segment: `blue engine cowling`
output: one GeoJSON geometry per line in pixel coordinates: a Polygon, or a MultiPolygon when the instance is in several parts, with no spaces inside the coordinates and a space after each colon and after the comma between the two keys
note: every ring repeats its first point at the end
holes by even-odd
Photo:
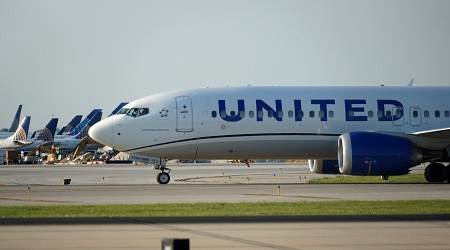
{"type": "Polygon", "coordinates": [[[309,159],[308,161],[309,167],[311,172],[321,174],[339,174],[339,168],[338,161],[336,160],[331,160],[313,159],[309,159]]]}
{"type": "Polygon", "coordinates": [[[409,139],[392,135],[370,132],[351,132],[340,136],[338,142],[338,155],[339,169],[341,173],[351,175],[400,175],[409,173],[410,168],[419,164],[422,158],[421,152],[409,139]]]}

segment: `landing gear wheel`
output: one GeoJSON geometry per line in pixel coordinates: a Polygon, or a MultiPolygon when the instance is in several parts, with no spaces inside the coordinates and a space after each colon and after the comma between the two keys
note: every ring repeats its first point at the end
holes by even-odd
{"type": "Polygon", "coordinates": [[[446,168],[443,164],[437,163],[430,163],[426,168],[424,172],[424,175],[427,181],[430,182],[436,183],[437,182],[444,182],[445,178],[444,177],[444,171],[446,168]]]}
{"type": "Polygon", "coordinates": [[[450,184],[450,165],[448,165],[444,170],[443,174],[444,176],[445,181],[450,184]]]}
{"type": "Polygon", "coordinates": [[[162,172],[157,175],[157,182],[160,184],[165,184],[169,183],[170,179],[170,175],[169,174],[165,172],[162,172]]]}

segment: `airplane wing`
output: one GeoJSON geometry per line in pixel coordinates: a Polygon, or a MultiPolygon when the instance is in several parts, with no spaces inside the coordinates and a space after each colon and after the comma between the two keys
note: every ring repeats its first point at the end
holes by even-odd
{"type": "Polygon", "coordinates": [[[424,131],[420,131],[412,133],[410,134],[415,135],[421,137],[433,138],[440,139],[450,139],[450,128],[444,128],[440,129],[430,130],[424,131]]]}
{"type": "Polygon", "coordinates": [[[16,140],[14,140],[13,143],[18,146],[24,146],[32,144],[34,142],[30,141],[16,140]]]}

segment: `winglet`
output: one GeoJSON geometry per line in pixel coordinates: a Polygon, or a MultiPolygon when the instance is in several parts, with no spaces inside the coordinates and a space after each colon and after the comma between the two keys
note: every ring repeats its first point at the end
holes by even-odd
{"type": "Polygon", "coordinates": [[[408,84],[408,87],[412,87],[413,86],[414,78],[412,78],[408,84]]]}
{"type": "Polygon", "coordinates": [[[18,129],[19,123],[20,118],[22,109],[22,104],[20,104],[17,110],[13,120],[11,126],[9,130],[9,132],[14,132],[18,129]]]}

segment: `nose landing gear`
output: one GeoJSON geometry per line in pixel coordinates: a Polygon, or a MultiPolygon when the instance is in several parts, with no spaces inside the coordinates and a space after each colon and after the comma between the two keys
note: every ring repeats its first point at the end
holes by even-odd
{"type": "Polygon", "coordinates": [[[171,169],[167,168],[165,164],[161,165],[159,165],[155,166],[155,169],[160,170],[161,170],[161,173],[158,173],[157,178],[157,182],[160,184],[168,184],[170,181],[170,177],[169,172],[170,174],[171,169]]]}

